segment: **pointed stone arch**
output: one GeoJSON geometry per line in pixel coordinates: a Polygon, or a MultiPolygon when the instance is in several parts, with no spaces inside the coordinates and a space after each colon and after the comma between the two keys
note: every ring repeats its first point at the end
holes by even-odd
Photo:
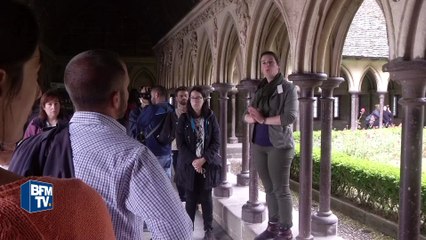
{"type": "Polygon", "coordinates": [[[241,49],[239,44],[239,40],[238,36],[233,36],[238,38],[236,40],[235,38],[231,40],[233,43],[227,58],[227,61],[225,65],[226,67],[225,78],[224,78],[227,83],[236,84],[240,83],[239,82],[242,78],[242,62],[241,49]]]}
{"type": "Polygon", "coordinates": [[[364,72],[366,73],[369,72],[373,75],[374,75],[374,77],[376,85],[376,90],[380,90],[381,88],[382,87],[384,91],[385,90],[387,90],[383,87],[381,86],[383,82],[382,75],[380,72],[379,68],[378,70],[374,65],[368,64],[370,65],[367,65],[364,72]]]}
{"type": "Polygon", "coordinates": [[[131,74],[131,78],[132,80],[130,84],[129,88],[133,88],[138,89],[141,87],[139,86],[152,86],[156,84],[156,79],[154,74],[150,69],[143,67],[142,67],[138,69],[133,73],[131,74]]]}
{"type": "Polygon", "coordinates": [[[176,38],[174,41],[173,53],[172,58],[173,56],[172,67],[172,78],[171,87],[175,88],[179,87],[183,79],[182,79],[184,75],[183,72],[184,64],[182,64],[183,62],[184,48],[183,50],[184,44],[184,42],[182,38],[176,38]]]}
{"type": "Polygon", "coordinates": [[[360,106],[365,108],[367,111],[369,113],[374,110],[374,105],[379,103],[379,100],[377,96],[377,81],[376,76],[373,69],[371,68],[367,68],[363,75],[361,79],[360,90],[360,94],[359,98],[360,106]]]}
{"type": "MultiPolygon", "coordinates": [[[[221,30],[219,36],[221,36],[218,43],[218,51],[217,67],[216,69],[217,73],[216,75],[217,77],[216,82],[225,82],[229,83],[233,82],[233,75],[235,68],[234,68],[238,55],[241,59],[241,51],[238,33],[235,22],[231,15],[232,14],[226,14],[222,22],[223,24],[221,28],[218,28],[221,30]]],[[[240,74],[243,71],[239,70],[240,74]]]]}
{"type": "MultiPolygon", "coordinates": [[[[342,59],[342,52],[348,30],[356,13],[361,5],[362,1],[350,1],[344,0],[342,1],[331,1],[318,5],[319,11],[323,17],[318,21],[318,25],[314,40],[312,56],[312,72],[326,72],[330,77],[339,76],[342,59]]],[[[304,54],[310,54],[308,52],[304,54]]]]}
{"type": "Polygon", "coordinates": [[[361,83],[360,85],[361,89],[359,90],[363,91],[363,86],[364,84],[364,87],[367,80],[368,88],[369,90],[373,90],[377,91],[378,79],[379,75],[378,75],[376,70],[370,66],[367,66],[365,69],[363,74],[361,78],[361,83]]]}
{"type": "Polygon", "coordinates": [[[191,86],[191,81],[192,83],[195,77],[194,68],[194,67],[192,63],[191,50],[189,41],[186,39],[184,39],[184,46],[182,62],[187,63],[182,66],[182,79],[180,80],[181,84],[179,85],[190,86],[191,86]]]}
{"type": "Polygon", "coordinates": [[[341,75],[344,76],[345,79],[348,87],[348,91],[358,91],[358,89],[356,89],[355,84],[354,85],[355,80],[350,70],[343,64],[341,66],[341,75]]]}
{"type": "Polygon", "coordinates": [[[276,52],[281,59],[281,71],[284,73],[290,69],[290,61],[288,61],[290,57],[290,42],[287,29],[282,12],[280,10],[275,2],[269,1],[263,2],[256,7],[261,8],[254,13],[253,22],[256,23],[253,27],[248,45],[248,51],[252,52],[247,53],[248,61],[247,59],[248,69],[252,71],[248,73],[252,78],[261,78],[260,65],[258,60],[260,55],[263,51],[270,50],[276,52]]]}
{"type": "Polygon", "coordinates": [[[264,22],[268,12],[273,2],[269,1],[255,1],[256,6],[255,4],[254,8],[258,10],[253,12],[252,19],[251,30],[249,33],[247,43],[247,48],[246,58],[247,68],[246,76],[249,78],[256,78],[256,69],[259,54],[261,50],[259,50],[260,45],[259,43],[261,34],[265,25],[264,22]]]}
{"type": "Polygon", "coordinates": [[[347,92],[348,94],[350,88],[349,83],[352,82],[348,79],[352,79],[352,77],[349,72],[345,69],[341,68],[340,76],[344,78],[345,82],[344,80],[338,87],[337,86],[334,90],[335,95],[347,95],[347,92]]]}
{"type": "Polygon", "coordinates": [[[399,124],[400,119],[396,119],[399,118],[401,116],[401,112],[402,108],[401,107],[398,103],[401,97],[401,86],[394,81],[389,81],[387,88],[388,96],[387,102],[391,109],[391,111],[394,115],[394,120],[398,120],[394,123],[397,124],[399,124]]]}
{"type": "Polygon", "coordinates": [[[212,50],[210,42],[208,32],[204,31],[201,36],[200,44],[199,53],[197,64],[198,64],[197,69],[199,69],[199,72],[198,79],[196,79],[196,83],[200,85],[211,85],[213,82],[212,76],[213,66],[212,50]]]}
{"type": "Polygon", "coordinates": [[[426,21],[426,5],[424,0],[406,0],[393,2],[388,0],[377,0],[380,6],[383,10],[386,22],[386,26],[388,30],[389,48],[389,59],[391,60],[399,58],[404,60],[423,59],[426,57],[426,40],[426,31],[424,31],[424,24],[426,21]]]}

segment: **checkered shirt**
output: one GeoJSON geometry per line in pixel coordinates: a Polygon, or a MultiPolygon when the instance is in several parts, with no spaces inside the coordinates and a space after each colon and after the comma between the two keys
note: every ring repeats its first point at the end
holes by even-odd
{"type": "Polygon", "coordinates": [[[192,223],[181,203],[177,194],[155,156],[144,146],[137,141],[127,136],[125,128],[118,122],[112,118],[99,113],[89,112],[76,112],[70,122],[70,136],[76,177],[81,179],[100,193],[106,202],[111,215],[117,239],[142,239],[143,220],[145,221],[152,234],[152,239],[191,239],[193,227],[192,223]]]}

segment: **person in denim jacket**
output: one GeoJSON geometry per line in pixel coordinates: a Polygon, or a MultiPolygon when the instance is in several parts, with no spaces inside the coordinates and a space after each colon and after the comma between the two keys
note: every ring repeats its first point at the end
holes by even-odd
{"type": "Polygon", "coordinates": [[[161,129],[161,125],[167,113],[175,111],[173,106],[167,102],[167,91],[165,87],[157,85],[152,88],[150,93],[151,97],[151,104],[148,105],[139,116],[137,120],[137,128],[136,132],[143,132],[144,138],[145,138],[143,144],[148,147],[157,158],[161,165],[165,171],[169,178],[171,178],[171,164],[172,160],[171,153],[171,143],[162,144],[158,141],[157,136],[161,129]]]}

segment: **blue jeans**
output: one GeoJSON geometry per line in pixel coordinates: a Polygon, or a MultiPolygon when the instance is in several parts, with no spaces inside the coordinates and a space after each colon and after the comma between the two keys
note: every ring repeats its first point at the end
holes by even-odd
{"type": "Polygon", "coordinates": [[[170,180],[171,178],[171,164],[172,160],[171,155],[170,153],[169,155],[157,156],[158,162],[159,160],[160,166],[164,169],[166,173],[170,180]]]}

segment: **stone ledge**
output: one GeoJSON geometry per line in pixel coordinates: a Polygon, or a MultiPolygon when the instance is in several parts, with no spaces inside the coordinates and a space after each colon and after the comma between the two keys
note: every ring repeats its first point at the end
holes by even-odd
{"type": "MultiPolygon", "coordinates": [[[[242,206],[248,201],[249,191],[249,187],[236,186],[236,176],[228,172],[228,181],[233,185],[233,195],[228,198],[223,198],[213,197],[213,215],[216,222],[222,226],[222,227],[232,239],[239,240],[237,239],[249,240],[254,239],[254,237],[262,232],[267,227],[267,209],[265,209],[265,220],[259,224],[253,224],[244,222],[241,218],[242,212],[242,206]]],[[[398,224],[363,210],[351,204],[331,196],[331,208],[344,214],[376,230],[396,238],[397,234],[398,224]]],[[[293,224],[292,231],[295,238],[298,234],[298,211],[293,209],[293,224]]],[[[292,180],[290,186],[293,191],[298,192],[298,183],[292,180]]],[[[315,239],[323,240],[330,239],[343,239],[338,236],[333,236],[331,237],[315,237],[315,239]]],[[[260,191],[259,192],[259,201],[265,204],[265,193],[260,191]]],[[[317,190],[313,190],[313,200],[318,201],[319,193],[317,190]]],[[[420,240],[426,240],[426,236],[420,236],[420,240]]]]}
{"type": "MultiPolygon", "coordinates": [[[[374,229],[377,231],[385,234],[392,237],[397,238],[398,224],[395,223],[379,216],[366,211],[355,206],[347,202],[341,200],[332,196],[330,200],[331,210],[335,210],[340,212],[345,215],[349,216],[353,219],[374,229]]],[[[292,191],[299,192],[299,185],[297,181],[290,180],[290,187],[292,191]]],[[[319,202],[319,191],[312,189],[313,200],[319,202]]],[[[420,235],[420,240],[426,240],[426,236],[420,235]]]]}
{"type": "MultiPolygon", "coordinates": [[[[233,195],[228,198],[223,198],[213,197],[213,215],[216,222],[222,226],[222,227],[232,239],[239,240],[239,239],[248,240],[252,239],[266,229],[267,223],[267,209],[265,209],[265,219],[262,223],[256,224],[247,223],[241,220],[242,210],[242,206],[248,201],[249,191],[249,187],[236,186],[236,176],[232,174],[228,173],[228,180],[233,186],[233,195]]],[[[298,234],[298,230],[299,214],[297,210],[293,210],[293,225],[292,229],[294,240],[298,234]]],[[[336,236],[330,237],[315,237],[315,239],[324,240],[329,240],[333,239],[340,240],[343,238],[336,236]]],[[[265,193],[260,191],[259,192],[259,201],[265,204],[265,193]]]]}

